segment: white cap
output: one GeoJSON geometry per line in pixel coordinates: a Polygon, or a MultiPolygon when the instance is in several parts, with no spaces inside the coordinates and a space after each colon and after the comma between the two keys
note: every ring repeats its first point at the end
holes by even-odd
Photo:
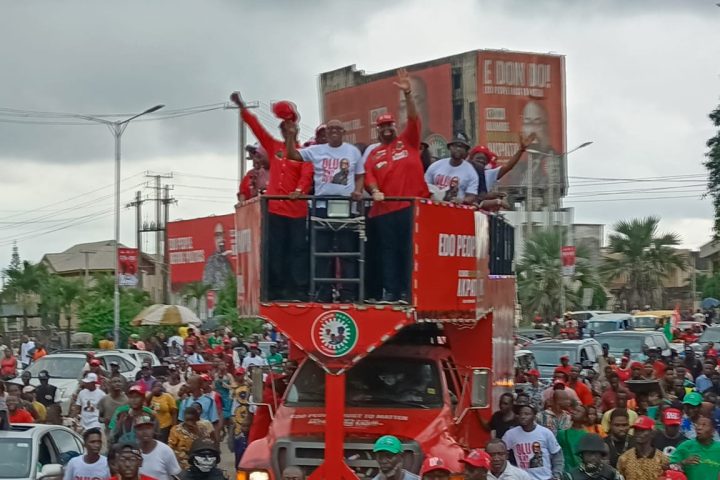
{"type": "Polygon", "coordinates": [[[35,387],[31,385],[30,385],[23,387],[22,392],[23,393],[32,393],[35,391],[35,387]]]}
{"type": "Polygon", "coordinates": [[[83,383],[97,383],[98,379],[97,375],[94,373],[87,373],[83,379],[83,383]]]}

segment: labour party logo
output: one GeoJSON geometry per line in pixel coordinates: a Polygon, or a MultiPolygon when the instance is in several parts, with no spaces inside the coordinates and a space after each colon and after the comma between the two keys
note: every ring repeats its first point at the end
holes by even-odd
{"type": "Polygon", "coordinates": [[[319,352],[329,357],[340,357],[346,355],[354,348],[357,343],[358,337],[358,331],[356,322],[346,313],[339,311],[331,311],[322,314],[316,318],[312,327],[311,334],[313,343],[319,352]]]}

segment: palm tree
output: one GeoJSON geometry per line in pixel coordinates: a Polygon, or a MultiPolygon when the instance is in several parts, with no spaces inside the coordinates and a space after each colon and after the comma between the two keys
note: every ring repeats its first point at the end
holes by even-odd
{"type": "Polygon", "coordinates": [[[73,307],[75,306],[84,290],[84,281],[76,278],[68,279],[56,276],[51,279],[52,288],[57,296],[59,309],[64,315],[66,322],[67,329],[66,334],[67,346],[69,347],[71,343],[71,322],[73,307]]]}
{"type": "MultiPolygon", "coordinates": [[[[563,242],[563,233],[555,229],[547,229],[536,232],[528,239],[522,256],[517,266],[518,290],[519,299],[526,317],[533,317],[538,314],[544,319],[550,319],[557,315],[562,315],[561,308],[561,282],[563,282],[562,272],[561,249],[563,242]]],[[[576,249],[576,259],[575,274],[571,277],[565,277],[564,294],[566,309],[580,307],[583,289],[591,288],[596,292],[602,291],[599,279],[589,259],[587,249],[580,245],[576,249]]]]}
{"type": "Polygon", "coordinates": [[[662,281],[676,269],[685,270],[687,266],[686,262],[674,247],[680,244],[680,237],[675,233],[658,234],[659,217],[650,216],[645,218],[619,221],[613,227],[614,233],[609,236],[608,256],[604,259],[601,271],[607,281],[621,279],[625,281],[619,292],[619,298],[627,302],[629,306],[657,305],[662,299],[662,281]]]}
{"type": "Polygon", "coordinates": [[[181,295],[186,303],[189,303],[188,300],[193,299],[195,300],[195,313],[200,317],[200,302],[211,289],[212,285],[202,282],[192,282],[184,285],[181,291],[181,295]]]}
{"type": "Polygon", "coordinates": [[[38,303],[38,296],[40,295],[44,285],[49,277],[49,273],[45,265],[40,263],[35,264],[28,261],[23,261],[20,268],[9,268],[4,271],[9,280],[5,289],[5,293],[12,298],[21,306],[23,314],[23,329],[26,333],[28,329],[28,313],[31,308],[38,303]]]}

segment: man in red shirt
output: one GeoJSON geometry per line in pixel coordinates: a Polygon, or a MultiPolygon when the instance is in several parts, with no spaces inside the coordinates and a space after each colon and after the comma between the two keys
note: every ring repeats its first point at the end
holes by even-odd
{"type": "Polygon", "coordinates": [[[628,365],[630,360],[628,356],[623,356],[621,360],[620,366],[617,368],[616,372],[620,380],[624,382],[630,379],[631,375],[631,371],[628,365]]]}
{"type": "Polygon", "coordinates": [[[407,110],[407,124],[402,133],[398,136],[394,117],[389,114],[380,115],[376,122],[380,144],[368,155],[365,167],[365,187],[373,196],[374,203],[369,213],[370,220],[375,223],[373,230],[379,239],[375,243],[380,247],[379,255],[383,292],[382,303],[408,303],[410,285],[413,212],[411,202],[384,201],[385,197],[429,197],[429,191],[424,178],[424,171],[420,155],[420,144],[421,126],[411,88],[411,82],[406,70],[402,69],[398,71],[398,79],[394,84],[403,91],[407,110]]]}
{"type": "Polygon", "coordinates": [[[581,370],[581,366],[577,365],[572,366],[570,372],[569,381],[567,385],[575,391],[582,405],[586,406],[590,406],[594,404],[593,394],[590,388],[586,384],[579,380],[579,375],[581,370]]]}
{"type": "Polygon", "coordinates": [[[560,357],[560,359],[561,365],[556,367],[555,371],[560,371],[564,373],[569,377],[570,377],[571,369],[572,368],[569,362],[569,357],[568,355],[564,355],[560,357]]]}
{"type": "Polygon", "coordinates": [[[9,416],[9,420],[11,424],[26,423],[35,423],[33,416],[26,410],[22,408],[18,408],[19,402],[18,398],[14,396],[7,396],[6,403],[7,407],[9,416]]]}
{"type": "Polygon", "coordinates": [[[269,176],[269,164],[266,152],[262,147],[256,144],[247,146],[246,149],[248,155],[247,159],[252,160],[253,164],[253,168],[245,175],[241,181],[237,197],[240,202],[253,198],[264,193],[267,187],[269,176]]]}
{"type": "Polygon", "coordinates": [[[298,127],[295,121],[285,119],[280,125],[283,141],[276,139],[264,128],[255,115],[247,109],[238,92],[234,92],[230,99],[240,107],[242,117],[269,156],[270,175],[266,190],[267,195],[289,196],[291,200],[273,200],[268,203],[269,279],[267,296],[271,299],[306,300],[308,293],[308,271],[309,267],[307,233],[307,219],[308,209],[307,202],[297,198],[309,193],[313,179],[313,167],[312,163],[288,159],[285,141],[297,142],[298,127]]]}

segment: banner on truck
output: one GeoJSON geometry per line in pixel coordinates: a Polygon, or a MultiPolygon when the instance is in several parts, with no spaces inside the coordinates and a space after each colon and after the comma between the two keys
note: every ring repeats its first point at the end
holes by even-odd
{"type": "Polygon", "coordinates": [[[134,248],[118,248],[118,262],[117,271],[119,286],[124,287],[136,287],[138,284],[138,249],[134,248]]]}
{"type": "Polygon", "coordinates": [[[212,216],[187,220],[168,222],[168,251],[170,267],[170,276],[173,291],[178,291],[183,285],[193,282],[203,282],[210,285],[212,290],[219,290],[223,288],[230,276],[234,275],[236,260],[236,245],[234,219],[234,214],[212,216]]]}
{"type": "Polygon", "coordinates": [[[515,191],[522,196],[530,183],[536,195],[549,189],[554,189],[554,196],[565,195],[567,184],[566,152],[565,133],[566,129],[565,106],[565,66],[563,56],[503,51],[478,51],[477,95],[478,123],[477,139],[479,143],[486,146],[498,155],[498,163],[502,165],[511,159],[520,146],[520,139],[534,133],[537,138],[530,149],[537,153],[526,153],[515,168],[499,181],[501,188],[515,191]],[[528,171],[528,161],[533,166],[528,171]]]}
{"type": "MultiPolygon", "coordinates": [[[[324,95],[324,120],[337,119],[344,123],[346,142],[371,144],[377,142],[375,123],[378,116],[389,113],[395,116],[399,134],[406,123],[406,110],[404,94],[393,84],[397,79],[396,73],[392,70],[387,76],[363,84],[329,92],[324,95]]],[[[452,111],[451,68],[449,64],[442,64],[409,72],[414,98],[422,124],[421,139],[427,143],[433,155],[441,158],[448,155],[446,144],[452,136],[452,111]]]]}

